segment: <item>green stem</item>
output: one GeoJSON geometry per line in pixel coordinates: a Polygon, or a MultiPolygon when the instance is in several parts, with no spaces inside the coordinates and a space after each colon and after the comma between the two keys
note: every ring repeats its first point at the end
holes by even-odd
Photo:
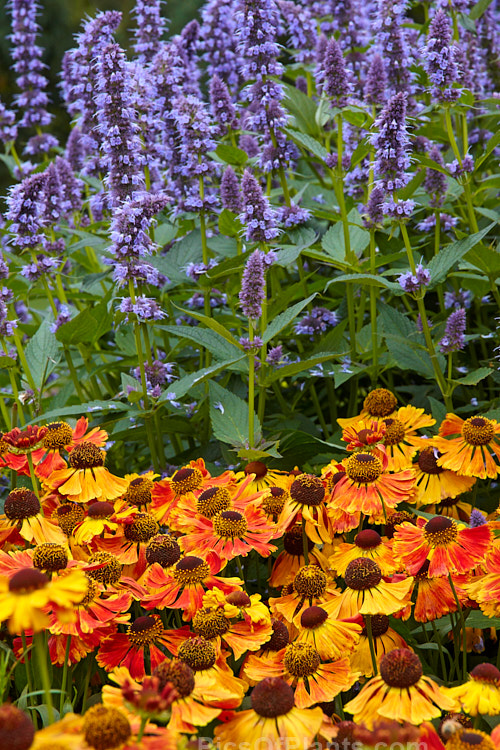
{"type": "MultiPolygon", "coordinates": [[[[30,693],[29,700],[29,705],[32,706],[34,705],[34,698],[33,694],[34,690],[34,686],[32,672],[32,665],[29,655],[26,636],[23,630],[21,634],[21,638],[23,646],[23,659],[25,667],[28,686],[28,692],[30,693]]],[[[36,727],[36,718],[37,714],[33,710],[32,717],[35,722],[35,729],[36,727]]]]}
{"type": "Polygon", "coordinates": [[[29,468],[30,476],[33,487],[33,491],[34,491],[38,499],[40,498],[38,481],[37,480],[34,469],[33,461],[32,456],[30,451],[26,455],[29,468]]]}
{"type": "MultiPolygon", "coordinates": [[[[249,356],[249,372],[248,395],[248,436],[249,448],[254,448],[254,413],[255,391],[255,353],[250,349],[249,356]]],[[[249,320],[249,337],[250,345],[252,345],[254,339],[253,324],[252,320],[249,320]]]]}
{"type": "Polygon", "coordinates": [[[372,628],[371,615],[364,615],[364,619],[368,638],[374,676],[378,675],[378,668],[375,649],[374,641],[372,632],[372,628]]]}
{"type": "Polygon", "coordinates": [[[137,743],[139,743],[142,739],[144,732],[148,722],[148,717],[146,716],[142,716],[141,718],[141,722],[139,730],[137,737],[137,743]]]}
{"type": "Polygon", "coordinates": [[[51,684],[47,664],[47,651],[45,638],[43,633],[35,633],[33,637],[34,645],[34,650],[37,657],[41,680],[42,687],[43,687],[45,703],[47,707],[48,719],[50,724],[54,723],[55,717],[51,689],[51,684]]]}
{"type": "Polygon", "coordinates": [[[72,636],[69,634],[67,638],[63,671],[61,685],[61,689],[59,711],[60,716],[62,719],[65,701],[67,685],[68,670],[68,666],[70,650],[72,636]]]}
{"type": "Polygon", "coordinates": [[[309,565],[309,542],[306,531],[305,519],[302,517],[302,535],[303,553],[304,557],[305,565],[309,565]]]}
{"type": "MultiPolygon", "coordinates": [[[[374,286],[370,286],[370,313],[371,331],[372,353],[372,372],[371,379],[372,387],[375,387],[378,379],[378,347],[377,324],[376,295],[376,290],[374,286]]],[[[376,251],[374,231],[373,228],[370,232],[370,274],[376,275],[376,251]]]]}
{"type": "MultiPolygon", "coordinates": [[[[467,177],[465,182],[463,184],[464,194],[466,201],[470,227],[474,233],[478,233],[478,226],[474,210],[471,191],[470,190],[470,184],[467,177]]],[[[445,120],[447,132],[452,150],[461,168],[463,163],[463,162],[455,137],[452,124],[450,111],[449,107],[445,107],[445,120]]]]}
{"type": "MultiPolygon", "coordinates": [[[[463,679],[467,680],[467,654],[466,631],[465,620],[462,607],[455,588],[451,574],[449,572],[448,578],[458,611],[462,630],[463,667],[463,679]]],[[[458,640],[455,646],[459,652],[458,640]]]]}
{"type": "Polygon", "coordinates": [[[430,620],[433,631],[434,636],[434,640],[438,645],[440,659],[442,672],[442,679],[446,682],[448,681],[448,677],[447,672],[443,649],[440,636],[433,620],[430,620]]]}

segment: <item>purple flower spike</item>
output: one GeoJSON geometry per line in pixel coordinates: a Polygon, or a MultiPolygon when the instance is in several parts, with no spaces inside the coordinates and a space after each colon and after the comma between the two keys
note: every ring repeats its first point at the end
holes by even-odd
{"type": "Polygon", "coordinates": [[[43,218],[44,204],[43,197],[46,177],[45,173],[38,173],[24,179],[21,183],[13,188],[7,200],[8,208],[6,218],[11,221],[10,231],[12,244],[20,248],[33,247],[42,242],[44,238],[43,231],[44,222],[43,218]]]}
{"type": "Polygon", "coordinates": [[[347,76],[342,50],[336,39],[333,36],[327,43],[318,77],[323,91],[328,97],[332,99],[334,105],[338,107],[345,106],[351,86],[347,76]]]}
{"type": "MultiPolygon", "coordinates": [[[[444,201],[447,188],[447,183],[445,175],[437,170],[431,168],[427,168],[424,184],[425,189],[431,196],[431,200],[430,205],[434,207],[440,207],[444,201]]],[[[438,146],[434,144],[429,152],[429,158],[441,166],[444,166],[444,161],[438,146]]]]}
{"type": "Polygon", "coordinates": [[[419,291],[430,284],[431,280],[431,274],[429,270],[424,268],[421,263],[417,265],[415,275],[410,271],[400,276],[398,282],[402,289],[407,293],[415,293],[419,291]]]}
{"type": "Polygon", "coordinates": [[[253,175],[247,170],[245,170],[241,184],[241,188],[243,208],[240,218],[241,222],[246,225],[246,239],[259,242],[268,242],[279,235],[279,230],[277,226],[278,219],[277,212],[270,206],[269,201],[263,193],[261,186],[253,175]]]}
{"type": "Polygon", "coordinates": [[[220,186],[221,196],[221,200],[223,207],[237,214],[239,214],[242,210],[242,201],[238,179],[234,171],[230,165],[225,170],[222,177],[220,186]]]}
{"type": "Polygon", "coordinates": [[[228,129],[236,129],[237,125],[236,110],[231,98],[229,91],[225,83],[215,74],[212,78],[210,84],[210,100],[211,110],[216,126],[218,135],[222,136],[226,134],[228,129]]]}
{"type": "Polygon", "coordinates": [[[466,315],[465,309],[461,308],[450,314],[447,321],[444,335],[439,344],[442,354],[448,354],[463,349],[465,345],[466,315]]]}
{"type": "Polygon", "coordinates": [[[383,59],[379,54],[375,54],[372,59],[367,75],[364,88],[364,97],[366,102],[375,105],[380,105],[386,100],[387,82],[387,73],[383,59]]]}
{"type": "MultiPolygon", "coordinates": [[[[379,117],[374,121],[379,132],[371,136],[371,142],[376,148],[374,167],[375,176],[379,178],[378,183],[385,191],[391,193],[404,187],[409,181],[411,176],[407,171],[410,165],[410,143],[406,126],[407,94],[400,92],[391,98],[379,117]]],[[[410,200],[396,202],[392,197],[381,206],[384,214],[400,219],[410,215],[413,209],[414,202],[410,200]]]]}
{"type": "Polygon", "coordinates": [[[134,49],[140,63],[149,63],[158,51],[160,46],[162,36],[166,27],[166,20],[161,13],[161,8],[163,4],[163,0],[136,0],[133,12],[136,19],[136,27],[134,31],[135,42],[134,49]]]}
{"type": "Polygon", "coordinates": [[[393,92],[406,91],[410,89],[411,76],[410,71],[411,59],[407,37],[407,32],[403,25],[407,21],[405,14],[408,0],[377,0],[377,12],[374,24],[374,28],[376,32],[376,44],[379,51],[384,57],[384,61],[390,86],[393,92]]]}
{"type": "Polygon", "coordinates": [[[385,192],[383,187],[376,185],[372,190],[367,204],[364,209],[367,216],[366,219],[367,228],[372,228],[383,222],[384,214],[382,208],[385,197],[385,192]]]}
{"type": "Polygon", "coordinates": [[[17,127],[15,123],[16,118],[14,112],[6,108],[0,100],[0,142],[4,144],[16,140],[17,136],[17,127]]]}
{"type": "Polygon", "coordinates": [[[261,250],[255,250],[249,257],[244,270],[239,298],[244,315],[249,318],[255,320],[259,319],[262,313],[262,304],[265,299],[265,280],[263,254],[261,250]]]}
{"type": "Polygon", "coordinates": [[[439,101],[449,102],[454,101],[460,96],[461,90],[451,87],[458,77],[456,58],[457,51],[455,46],[451,44],[452,34],[451,23],[446,14],[443,10],[438,10],[430,24],[427,42],[422,51],[425,66],[429,79],[433,85],[433,93],[439,101]]]}
{"type": "Polygon", "coordinates": [[[200,31],[200,46],[203,61],[207,64],[207,75],[217,74],[227,85],[232,93],[238,89],[240,82],[240,76],[239,69],[242,63],[238,47],[236,32],[236,10],[240,0],[209,0],[202,6],[202,25],[200,31]]]}

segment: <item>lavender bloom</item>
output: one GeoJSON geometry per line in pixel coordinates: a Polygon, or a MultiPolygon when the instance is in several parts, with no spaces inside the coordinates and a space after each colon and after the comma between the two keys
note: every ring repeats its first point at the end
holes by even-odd
{"type": "Polygon", "coordinates": [[[469,524],[471,528],[475,528],[479,526],[485,525],[487,523],[487,519],[485,515],[478,509],[475,508],[471,511],[469,524]]]}
{"type": "Polygon", "coordinates": [[[161,38],[166,27],[166,20],[161,14],[162,0],[136,0],[133,12],[136,19],[136,27],[134,30],[134,39],[135,37],[134,50],[140,63],[145,64],[149,63],[158,51],[161,43],[161,38]]]}
{"type": "Polygon", "coordinates": [[[43,217],[44,205],[42,198],[45,187],[46,177],[44,173],[37,173],[25,179],[20,184],[13,187],[7,199],[8,210],[5,217],[12,222],[10,230],[12,244],[20,248],[29,247],[34,247],[44,239],[43,231],[44,221],[43,217]]]}
{"type": "Polygon", "coordinates": [[[267,364],[271,366],[276,368],[281,367],[289,363],[288,356],[283,353],[283,349],[282,345],[278,345],[269,349],[266,359],[267,364]]]}
{"type": "Polygon", "coordinates": [[[117,264],[113,261],[110,261],[114,268],[113,275],[113,280],[121,286],[132,280],[135,285],[146,284],[157,287],[162,286],[169,281],[155,268],[150,264],[132,258],[125,263],[117,264]]]}
{"type": "Polygon", "coordinates": [[[68,160],[62,157],[58,156],[55,161],[55,167],[57,171],[61,186],[62,192],[62,211],[63,215],[67,216],[74,211],[80,211],[82,207],[82,196],[84,184],[81,180],[76,177],[68,160]]]}
{"type": "Polygon", "coordinates": [[[413,275],[411,271],[401,275],[398,279],[398,283],[405,292],[414,294],[418,292],[423,288],[429,285],[431,280],[431,275],[429,270],[424,268],[421,263],[417,265],[415,275],[413,275]]]}
{"type": "Polygon", "coordinates": [[[217,265],[217,261],[214,259],[209,259],[207,265],[201,262],[197,263],[189,263],[186,267],[185,271],[187,276],[196,282],[203,276],[205,276],[208,271],[213,268],[217,265]]]}
{"type": "Polygon", "coordinates": [[[281,223],[287,228],[295,227],[303,224],[307,222],[311,216],[311,212],[307,209],[292,203],[291,205],[282,207],[279,212],[281,223]]]}
{"type": "Polygon", "coordinates": [[[447,292],[444,293],[444,305],[446,309],[454,308],[457,309],[461,307],[468,309],[471,306],[473,297],[472,293],[468,290],[462,289],[461,288],[457,291],[447,292]]]}
{"type": "Polygon", "coordinates": [[[37,257],[37,261],[28,264],[23,267],[20,272],[22,276],[31,282],[34,282],[43,276],[48,274],[55,269],[61,264],[61,259],[39,255],[37,257]]]}
{"type": "Polygon", "coordinates": [[[207,73],[211,76],[216,74],[224,81],[232,92],[236,92],[240,83],[239,69],[241,64],[241,58],[237,48],[236,23],[236,10],[239,0],[208,0],[202,8],[202,25],[200,31],[200,40],[201,58],[207,65],[207,73]]]}
{"type": "Polygon", "coordinates": [[[449,102],[454,101],[460,96],[460,90],[452,88],[453,83],[457,81],[458,73],[456,63],[456,48],[451,43],[452,34],[450,21],[443,10],[438,10],[430,24],[427,42],[422,51],[425,66],[429,79],[433,85],[433,93],[439,101],[449,102]]]}
{"type": "Polygon", "coordinates": [[[384,57],[385,65],[390,87],[396,92],[409,90],[411,77],[409,69],[412,61],[409,52],[409,48],[403,23],[406,22],[405,13],[407,5],[407,0],[377,0],[377,11],[374,23],[374,29],[376,33],[376,47],[384,57]]]}
{"type": "Polygon", "coordinates": [[[223,173],[220,186],[221,202],[223,207],[237,214],[239,214],[242,210],[242,202],[238,178],[231,166],[228,166],[223,173]]]}
{"type": "MultiPolygon", "coordinates": [[[[213,288],[210,292],[209,304],[212,309],[219,307],[223,307],[227,305],[227,296],[225,293],[221,293],[218,289],[213,288]]],[[[203,309],[204,305],[205,297],[204,293],[200,292],[195,292],[186,302],[187,307],[191,309],[203,309]]]]}
{"type": "Polygon", "coordinates": [[[461,165],[458,160],[455,160],[448,165],[448,169],[451,175],[455,177],[455,178],[463,176],[466,173],[470,173],[474,171],[474,160],[472,156],[468,154],[466,154],[463,159],[461,165]]]}
{"type": "Polygon", "coordinates": [[[387,74],[385,65],[383,59],[380,54],[375,54],[372,59],[366,78],[364,88],[364,97],[366,102],[373,105],[380,105],[386,100],[387,82],[387,74]]]}
{"type": "Polygon", "coordinates": [[[265,283],[263,253],[259,250],[255,250],[248,259],[243,274],[241,287],[239,298],[244,315],[249,318],[255,320],[259,319],[262,313],[262,304],[265,299],[265,283]]]}
{"type": "Polygon", "coordinates": [[[280,234],[277,225],[278,218],[277,213],[270,205],[268,198],[264,195],[260,185],[252,174],[247,170],[245,170],[241,184],[241,188],[243,209],[240,215],[240,221],[246,225],[246,239],[259,242],[267,242],[275,238],[280,234]]]}
{"type": "Polygon", "coordinates": [[[49,133],[40,133],[30,138],[27,142],[23,150],[23,154],[31,156],[34,156],[47,153],[51,150],[57,148],[59,144],[57,139],[49,133]]]}
{"type": "Polygon", "coordinates": [[[73,170],[78,172],[82,169],[86,154],[85,139],[79,127],[75,126],[71,130],[66,143],[65,157],[73,170]]]}
{"type": "Polygon", "coordinates": [[[158,248],[149,235],[154,217],[165,208],[169,200],[167,196],[154,195],[147,193],[142,193],[133,198],[129,198],[121,205],[114,210],[111,225],[111,238],[112,242],[111,251],[118,261],[125,261],[150,255],[158,248]]]}
{"type": "Polygon", "coordinates": [[[132,313],[136,315],[140,322],[149,322],[162,319],[166,317],[166,313],[160,308],[157,301],[153,298],[149,298],[143,295],[137,297],[134,303],[130,297],[123,299],[119,306],[120,312],[125,313],[127,323],[129,319],[128,315],[132,313]]]}
{"type": "MultiPolygon", "coordinates": [[[[145,372],[148,391],[158,387],[161,387],[174,381],[175,379],[173,363],[163,362],[159,359],[155,359],[151,364],[145,362],[145,372]]],[[[141,377],[140,368],[138,367],[131,372],[136,379],[140,380],[141,377]]]]}
{"type": "Polygon", "coordinates": [[[298,335],[308,335],[312,340],[315,335],[325,332],[329,328],[333,328],[338,324],[339,320],[338,315],[334,312],[322,307],[313,307],[310,313],[308,313],[299,321],[295,325],[295,330],[298,335]]]}
{"type": "Polygon", "coordinates": [[[104,154],[104,163],[108,172],[105,181],[110,193],[113,205],[117,206],[144,186],[144,177],[142,169],[145,162],[139,132],[136,113],[132,105],[131,83],[127,73],[127,64],[123,50],[116,44],[108,44],[103,50],[98,60],[99,80],[99,94],[97,98],[99,131],[101,135],[104,154]]]}
{"type": "Polygon", "coordinates": [[[258,352],[261,347],[262,347],[263,343],[262,339],[256,335],[252,341],[247,337],[239,337],[239,344],[241,345],[245,352],[249,353],[252,352],[258,352]]]}
{"type": "Polygon", "coordinates": [[[383,223],[384,214],[382,208],[384,202],[385,194],[383,187],[375,185],[372,190],[368,202],[364,208],[364,211],[366,215],[365,222],[367,228],[373,228],[377,225],[383,223]]]}
{"type": "Polygon", "coordinates": [[[13,111],[6,108],[4,104],[0,100],[0,142],[4,144],[17,140],[17,126],[15,123],[15,115],[13,111]]]}
{"type": "Polygon", "coordinates": [[[0,253],[0,279],[4,279],[8,278],[9,274],[9,268],[2,255],[0,253]]]}
{"type": "Polygon", "coordinates": [[[333,104],[337,107],[343,107],[347,102],[347,98],[351,90],[351,86],[346,71],[342,50],[339,44],[333,36],[327,43],[322,62],[318,72],[318,80],[324,93],[333,100],[333,104]]]}
{"type": "Polygon", "coordinates": [[[460,308],[450,314],[447,321],[443,338],[439,341],[439,346],[443,354],[448,354],[463,349],[465,345],[466,315],[465,309],[460,308]]]}
{"type": "MultiPolygon", "coordinates": [[[[439,215],[440,227],[443,232],[450,232],[458,223],[458,218],[442,212],[439,215]]],[[[422,232],[428,232],[434,229],[436,225],[436,217],[435,213],[430,215],[416,225],[416,229],[422,232]]]]}
{"type": "Polygon", "coordinates": [[[239,147],[246,152],[249,158],[256,157],[259,153],[259,147],[257,142],[255,138],[248,134],[242,134],[239,139],[239,147]]]}
{"type": "Polygon", "coordinates": [[[287,0],[277,0],[278,5],[286,25],[286,29],[289,39],[289,44],[293,58],[298,62],[311,62],[313,57],[317,39],[316,23],[308,7],[302,6],[294,2],[287,0]]]}
{"type": "Polygon", "coordinates": [[[384,215],[397,220],[401,220],[407,217],[411,216],[415,206],[415,202],[412,200],[399,200],[395,201],[392,197],[382,203],[382,210],[384,215]]]}
{"type": "MultiPolygon", "coordinates": [[[[424,183],[424,187],[431,196],[431,200],[430,205],[434,207],[440,207],[444,201],[444,200],[447,189],[447,183],[445,175],[438,171],[427,167],[426,176],[424,183]]],[[[437,145],[434,145],[429,152],[429,158],[431,159],[441,166],[444,166],[444,161],[440,151],[437,145]]]]}
{"type": "Polygon", "coordinates": [[[50,123],[51,117],[47,111],[48,97],[45,92],[48,82],[42,72],[46,67],[41,61],[42,49],[34,43],[39,29],[36,19],[37,12],[39,7],[36,0],[10,0],[8,5],[12,18],[12,33],[10,37],[12,44],[12,57],[14,61],[13,67],[17,76],[17,85],[22,92],[15,97],[16,106],[24,113],[18,127],[42,127],[50,123]]]}
{"type": "Polygon", "coordinates": [[[236,110],[231,98],[229,91],[225,84],[216,73],[212,78],[210,84],[210,98],[211,112],[216,124],[215,126],[217,135],[222,136],[226,134],[228,129],[236,129],[238,125],[236,115],[236,110]]]}
{"type": "Polygon", "coordinates": [[[63,199],[61,182],[58,170],[54,162],[52,162],[45,171],[45,175],[44,188],[42,196],[44,204],[44,210],[42,216],[43,221],[47,225],[52,225],[58,222],[61,216],[63,199]]]}
{"type": "MultiPolygon", "coordinates": [[[[405,120],[407,103],[407,95],[400,92],[390,99],[388,103],[375,122],[375,126],[379,129],[378,133],[372,135],[370,139],[376,150],[374,168],[375,175],[379,178],[378,183],[388,192],[398,191],[410,181],[410,176],[407,171],[410,164],[409,150],[410,146],[405,120]]],[[[393,201],[383,205],[383,213],[400,213],[393,201]]],[[[411,201],[404,201],[401,206],[401,213],[406,216],[413,206],[411,201]]]]}

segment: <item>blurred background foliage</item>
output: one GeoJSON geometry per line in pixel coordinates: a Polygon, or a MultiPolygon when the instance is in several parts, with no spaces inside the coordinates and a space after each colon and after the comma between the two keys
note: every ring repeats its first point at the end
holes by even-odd
{"type": "MultiPolygon", "coordinates": [[[[116,39],[126,49],[132,36],[128,31],[134,26],[134,19],[131,13],[135,0],[39,0],[40,11],[37,19],[42,31],[36,42],[44,49],[43,61],[48,66],[46,73],[49,80],[49,91],[51,102],[50,110],[54,115],[54,120],[50,129],[63,143],[69,126],[68,116],[61,107],[58,86],[62,58],[65,51],[74,46],[74,35],[80,31],[83,19],[87,16],[94,16],[98,11],[117,10],[123,12],[123,19],[116,39]]],[[[16,90],[14,77],[10,67],[12,62],[9,50],[10,19],[5,0],[0,1],[0,96],[8,107],[16,90]]],[[[169,35],[178,33],[186,23],[195,18],[200,21],[198,10],[204,0],[167,0],[163,6],[163,13],[169,20],[169,35]]]]}

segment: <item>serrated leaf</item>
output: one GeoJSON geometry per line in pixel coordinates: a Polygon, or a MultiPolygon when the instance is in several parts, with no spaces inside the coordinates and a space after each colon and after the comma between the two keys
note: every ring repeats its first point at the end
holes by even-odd
{"type": "Polygon", "coordinates": [[[316,294],[312,294],[308,298],[297,303],[275,317],[267,327],[262,338],[264,344],[268,342],[273,338],[296,318],[300,313],[316,296],[316,294]]]}
{"type": "Polygon", "coordinates": [[[74,318],[66,323],[63,323],[57,330],[55,334],[56,339],[65,345],[69,346],[91,341],[98,324],[97,320],[92,313],[91,309],[85,308],[74,318]]]}
{"type": "Polygon", "coordinates": [[[432,288],[445,280],[450,269],[480,242],[492,229],[496,225],[490,224],[489,226],[476,233],[445,246],[428,264],[428,268],[431,273],[431,279],[430,288],[432,288]]]}
{"type": "Polygon", "coordinates": [[[61,406],[56,410],[52,410],[45,412],[37,417],[32,423],[38,424],[42,421],[48,421],[59,418],[63,416],[80,416],[84,415],[88,416],[92,413],[105,413],[109,411],[126,411],[130,409],[130,405],[124,402],[112,401],[96,401],[98,400],[85,403],[68,406],[61,406]]]}
{"type": "Polygon", "coordinates": [[[189,263],[196,263],[202,261],[202,252],[201,233],[199,228],[190,232],[176,242],[172,246],[165,255],[159,255],[148,258],[148,261],[163,274],[168,277],[171,282],[175,284],[181,283],[189,281],[185,270],[189,263]]]}
{"type": "Polygon", "coordinates": [[[46,378],[54,369],[59,361],[58,350],[58,344],[55,335],[50,330],[50,325],[48,321],[43,321],[35,334],[29,341],[25,349],[25,353],[31,376],[37,388],[41,389],[46,378]]]}
{"type": "Polygon", "coordinates": [[[193,387],[202,383],[214,375],[225,370],[229,370],[232,366],[246,359],[246,354],[240,357],[217,362],[212,365],[185,376],[171,384],[161,395],[159,401],[163,401],[167,400],[167,395],[174,394],[175,398],[180,398],[190,391],[193,387]]]}
{"type": "MultiPolygon", "coordinates": [[[[332,258],[343,264],[346,264],[346,254],[343,225],[341,221],[338,221],[332,225],[322,238],[322,247],[332,258]]],[[[361,226],[361,218],[359,213],[356,209],[352,209],[349,213],[347,218],[349,223],[348,227],[350,247],[351,251],[359,255],[365,250],[368,245],[370,240],[370,233],[361,226]]]]}
{"type": "Polygon", "coordinates": [[[168,326],[157,326],[178,337],[187,339],[206,349],[220,359],[225,359],[227,360],[242,357],[242,348],[231,343],[217,332],[213,330],[204,328],[187,326],[168,326]]]}
{"type": "MultiPolygon", "coordinates": [[[[245,445],[249,437],[249,419],[248,406],[246,402],[217,383],[211,381],[209,385],[210,399],[210,417],[214,436],[222,442],[235,446],[245,445]]],[[[257,443],[261,432],[260,423],[256,414],[254,414],[254,439],[257,443]]]]}
{"type": "Polygon", "coordinates": [[[316,113],[316,105],[312,98],[308,96],[294,86],[286,84],[283,86],[286,98],[285,103],[288,110],[294,117],[297,125],[302,132],[307,132],[313,135],[319,135],[319,129],[315,119],[316,113]]]}
{"type": "Polygon", "coordinates": [[[481,367],[469,373],[465,377],[460,378],[453,381],[462,385],[475,385],[485,378],[489,376],[493,372],[492,368],[485,367],[481,367]]]}
{"type": "Polygon", "coordinates": [[[218,227],[221,234],[231,237],[237,236],[240,234],[242,227],[237,215],[228,209],[224,208],[220,214],[218,220],[218,227]]]}
{"type": "Polygon", "coordinates": [[[238,166],[243,166],[248,160],[248,155],[244,150],[234,146],[226,144],[221,144],[215,149],[215,154],[225,163],[238,166]]]}
{"type": "MultiPolygon", "coordinates": [[[[379,319],[384,331],[384,336],[388,349],[398,366],[404,370],[413,370],[430,379],[434,379],[434,373],[429,353],[426,349],[423,337],[418,331],[415,324],[408,318],[398,311],[386,304],[379,303],[380,314],[379,319]]],[[[437,357],[439,366],[442,370],[445,365],[445,359],[440,353],[437,357]]]]}
{"type": "Polygon", "coordinates": [[[173,306],[185,315],[186,315],[200,321],[206,326],[217,333],[230,343],[238,347],[239,346],[238,342],[226,327],[213,318],[204,315],[200,313],[197,313],[191,310],[186,310],[174,304],[173,306]]]}
{"type": "Polygon", "coordinates": [[[8,356],[0,356],[0,368],[6,368],[15,367],[17,364],[17,360],[8,356]]]}

